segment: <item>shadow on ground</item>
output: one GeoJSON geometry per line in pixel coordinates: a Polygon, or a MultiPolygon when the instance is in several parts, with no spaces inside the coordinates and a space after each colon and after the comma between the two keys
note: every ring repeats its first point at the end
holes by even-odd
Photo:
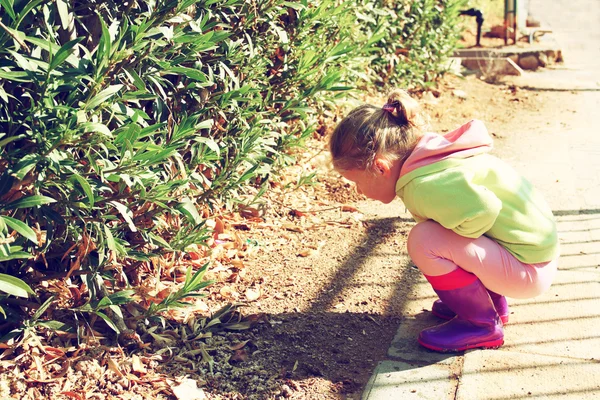
{"type": "MultiPolygon", "coordinates": [[[[307,399],[339,399],[359,396],[378,363],[387,359],[402,365],[389,373],[415,373],[414,378],[389,383],[398,390],[416,385],[433,385],[444,382],[458,385],[458,375],[464,372],[466,380],[471,372],[462,370],[456,358],[464,353],[439,354],[419,347],[416,339],[420,330],[442,322],[427,311],[436,295],[425,287],[419,272],[404,255],[401,275],[386,283],[394,287],[383,314],[335,310],[344,292],[357,283],[357,277],[368,263],[378,262],[376,258],[396,256],[388,249],[382,249],[379,244],[395,234],[409,222],[395,218],[366,220],[368,228],[358,244],[337,264],[335,273],[304,312],[270,314],[251,331],[238,333],[240,341],[249,340],[244,348],[247,358],[228,362],[229,369],[250,372],[239,378],[228,390],[224,390],[218,375],[200,377],[207,381],[205,390],[211,393],[250,399],[272,399],[289,396],[295,391],[301,391],[307,399]],[[423,380],[416,371],[433,366],[443,372],[423,380]],[[332,382],[326,392],[321,392],[314,379],[332,382]],[[266,376],[272,381],[272,387],[260,387],[266,376]]],[[[562,325],[570,323],[593,324],[600,319],[597,312],[580,314],[569,310],[600,303],[600,292],[587,290],[594,283],[575,274],[599,271],[597,263],[589,262],[589,257],[597,257],[598,251],[577,251],[580,246],[597,246],[598,239],[589,238],[600,226],[600,209],[556,211],[564,255],[558,272],[574,276],[556,282],[547,296],[512,303],[512,311],[515,317],[507,327],[507,341],[502,350],[493,353],[496,359],[478,377],[489,376],[491,380],[499,379],[509,373],[524,374],[537,371],[566,368],[585,369],[599,360],[579,359],[576,346],[588,347],[600,343],[600,336],[590,328],[582,332],[561,330],[562,325]],[[548,360],[531,363],[513,363],[507,354],[536,352],[547,355],[548,360]],[[558,328],[541,334],[538,330],[552,325],[558,328]],[[567,298],[563,293],[574,291],[578,293],[567,298]],[[552,307],[553,313],[543,312],[552,307]]],[[[544,391],[536,388],[531,390],[530,398],[561,397],[562,390],[544,391]]],[[[592,386],[581,389],[583,393],[600,393],[600,388],[592,386]]],[[[576,384],[570,384],[569,394],[574,395],[579,390],[576,384]]]]}

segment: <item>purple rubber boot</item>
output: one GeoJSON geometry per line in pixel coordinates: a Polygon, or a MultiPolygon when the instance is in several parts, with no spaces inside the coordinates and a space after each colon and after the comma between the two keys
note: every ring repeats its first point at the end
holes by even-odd
{"type": "MultiPolygon", "coordinates": [[[[509,319],[509,309],[507,301],[505,296],[493,292],[488,289],[488,292],[493,302],[494,306],[502,321],[504,326],[508,323],[509,319]]],[[[433,303],[431,312],[438,317],[446,320],[450,320],[456,316],[456,315],[453,311],[449,309],[447,305],[438,299],[433,303]]]]}
{"type": "Polygon", "coordinates": [[[498,348],[504,343],[503,325],[488,292],[479,279],[477,279],[471,283],[459,288],[448,290],[434,289],[442,302],[458,314],[452,320],[437,326],[423,330],[420,334],[418,340],[421,345],[429,349],[442,352],[461,351],[474,348],[498,348]]]}

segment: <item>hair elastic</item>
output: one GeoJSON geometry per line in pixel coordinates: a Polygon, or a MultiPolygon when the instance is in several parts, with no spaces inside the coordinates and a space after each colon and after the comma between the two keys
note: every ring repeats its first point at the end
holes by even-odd
{"type": "Polygon", "coordinates": [[[384,104],[382,108],[385,111],[387,111],[392,113],[398,109],[399,103],[398,101],[393,101],[395,102],[384,104]]]}

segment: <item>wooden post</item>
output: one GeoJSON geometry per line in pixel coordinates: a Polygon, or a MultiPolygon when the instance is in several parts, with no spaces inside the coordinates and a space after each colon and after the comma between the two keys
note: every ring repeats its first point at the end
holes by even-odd
{"type": "Polygon", "coordinates": [[[515,45],[517,41],[517,0],[505,0],[504,19],[504,33],[505,45],[508,45],[509,36],[512,40],[515,45]]]}

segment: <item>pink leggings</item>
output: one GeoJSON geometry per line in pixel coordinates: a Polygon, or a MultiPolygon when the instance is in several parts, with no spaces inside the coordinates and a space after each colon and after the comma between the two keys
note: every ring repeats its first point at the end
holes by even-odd
{"type": "Polygon", "coordinates": [[[423,274],[429,276],[441,276],[461,268],[477,276],[486,288],[494,292],[513,298],[529,298],[537,296],[549,288],[557,270],[557,259],[547,262],[532,264],[525,264],[517,259],[503,247],[495,241],[485,236],[474,239],[461,236],[429,219],[414,226],[409,235],[407,246],[410,257],[423,274]]]}

